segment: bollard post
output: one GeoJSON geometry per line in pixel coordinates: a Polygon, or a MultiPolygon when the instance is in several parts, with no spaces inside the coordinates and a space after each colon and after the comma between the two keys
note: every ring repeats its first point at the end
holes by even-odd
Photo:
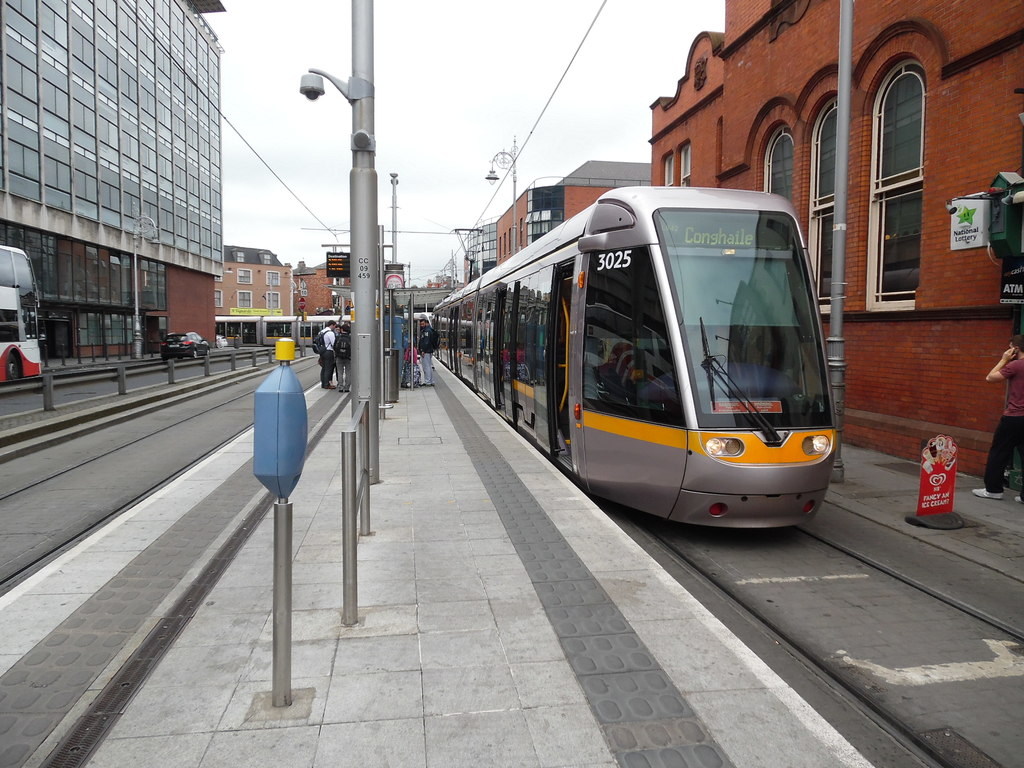
{"type": "Polygon", "coordinates": [[[307,443],[307,412],[302,386],[289,364],[294,358],[295,342],[289,339],[281,339],[274,348],[280,364],[255,391],[255,399],[253,472],[259,481],[279,498],[275,505],[274,538],[273,639],[272,704],[276,707],[290,706],[292,702],[290,685],[291,665],[292,519],[292,506],[287,497],[295,487],[301,475],[307,443]]]}
{"type": "Polygon", "coordinates": [[[53,373],[47,372],[42,374],[43,384],[43,411],[51,411],[55,410],[54,399],[54,388],[53,373]]]}
{"type": "Polygon", "coordinates": [[[168,383],[172,384],[176,383],[175,372],[175,359],[170,357],[167,361],[168,369],[168,383]]]}
{"type": "Polygon", "coordinates": [[[117,367],[117,372],[118,394],[124,396],[127,392],[127,386],[126,367],[124,363],[120,363],[117,367]]]}
{"type": "Polygon", "coordinates": [[[232,349],[230,352],[230,370],[234,372],[237,368],[236,354],[236,350],[232,349]]]}
{"type": "MultiPolygon", "coordinates": [[[[342,434],[342,488],[343,506],[342,513],[343,599],[342,622],[343,626],[354,626],[358,624],[357,549],[357,508],[359,501],[359,486],[357,466],[357,431],[349,430],[342,434]]],[[[366,407],[365,403],[361,403],[356,407],[364,411],[366,407]]]]}
{"type": "Polygon", "coordinates": [[[204,356],[204,377],[209,377],[211,374],[211,356],[209,352],[204,356]]]}
{"type": "Polygon", "coordinates": [[[251,350],[251,367],[258,367],[257,356],[257,350],[251,350]]]}

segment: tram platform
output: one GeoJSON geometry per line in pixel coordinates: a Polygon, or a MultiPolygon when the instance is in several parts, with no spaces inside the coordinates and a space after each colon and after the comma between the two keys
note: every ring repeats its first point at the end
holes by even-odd
{"type": "MultiPolygon", "coordinates": [[[[291,766],[708,766],[867,767],[870,763],[561,474],[438,366],[436,387],[405,390],[380,427],[380,483],[371,488],[371,534],[358,547],[358,626],[343,627],[340,443],[349,412],[327,423],[292,496],[294,540],[290,707],[272,706],[273,519],[253,516],[264,493],[251,474],[251,432],[203,462],[0,598],[0,766],[184,767],[291,766]]],[[[973,536],[906,525],[918,483],[912,463],[846,447],[846,482],[830,491],[829,503],[1011,573],[1024,569],[1024,506],[972,497],[970,477],[958,482],[957,509],[988,532],[973,536]]],[[[310,405],[339,393],[317,388],[306,393],[310,405]]]]}

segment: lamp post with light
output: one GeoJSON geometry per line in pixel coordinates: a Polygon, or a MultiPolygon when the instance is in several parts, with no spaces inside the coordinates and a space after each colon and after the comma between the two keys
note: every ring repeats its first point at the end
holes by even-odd
{"type": "Polygon", "coordinates": [[[518,154],[518,148],[514,137],[512,152],[501,151],[494,156],[491,161],[491,168],[485,179],[492,184],[500,179],[494,169],[495,165],[504,170],[512,169],[512,188],[513,196],[512,215],[513,219],[512,238],[512,248],[511,253],[515,254],[518,250],[517,194],[517,176],[516,161],[518,154]]]}
{"type": "Polygon", "coordinates": [[[133,294],[133,336],[132,359],[141,359],[142,355],[143,341],[141,325],[140,304],[140,294],[138,268],[138,250],[139,240],[143,238],[150,239],[156,235],[156,226],[153,219],[144,215],[137,215],[133,222],[132,238],[133,244],[132,272],[133,294]]]}

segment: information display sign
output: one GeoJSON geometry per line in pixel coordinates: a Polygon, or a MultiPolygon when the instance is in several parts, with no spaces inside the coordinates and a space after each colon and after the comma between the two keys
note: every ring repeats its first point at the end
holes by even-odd
{"type": "Polygon", "coordinates": [[[342,278],[347,279],[351,277],[350,264],[350,253],[339,251],[329,251],[326,255],[326,273],[328,278],[342,278]]]}

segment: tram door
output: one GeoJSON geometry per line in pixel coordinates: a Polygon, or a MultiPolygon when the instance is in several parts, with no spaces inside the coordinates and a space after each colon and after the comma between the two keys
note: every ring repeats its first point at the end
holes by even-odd
{"type": "Polygon", "coordinates": [[[517,344],[516,338],[517,326],[516,320],[518,311],[519,284],[515,283],[512,291],[504,290],[500,314],[500,350],[501,364],[499,368],[500,383],[498,388],[501,403],[500,407],[508,420],[513,422],[516,414],[516,393],[513,385],[514,377],[511,361],[515,359],[517,344]]]}
{"type": "Polygon", "coordinates": [[[555,457],[568,467],[573,467],[572,430],[570,414],[570,345],[572,321],[572,288],[573,262],[568,262],[557,267],[554,276],[552,311],[554,315],[552,325],[554,331],[551,339],[553,370],[553,385],[549,391],[552,401],[549,411],[556,417],[551,420],[553,434],[551,444],[555,457]]]}

